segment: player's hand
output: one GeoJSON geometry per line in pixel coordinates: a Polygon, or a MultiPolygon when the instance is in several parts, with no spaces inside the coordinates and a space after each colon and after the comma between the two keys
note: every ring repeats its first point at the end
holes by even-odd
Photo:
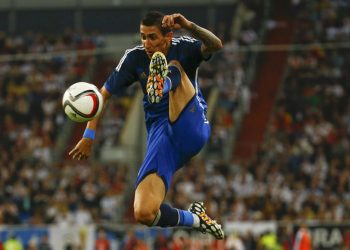
{"type": "Polygon", "coordinates": [[[90,156],[92,148],[93,140],[86,138],[82,138],[76,145],[69,153],[70,157],[71,155],[73,159],[82,160],[86,159],[90,156]]]}
{"type": "Polygon", "coordinates": [[[182,14],[178,13],[176,13],[169,15],[165,15],[162,21],[162,27],[167,28],[173,29],[175,30],[183,28],[185,29],[189,29],[191,26],[191,22],[185,18],[182,14]]]}

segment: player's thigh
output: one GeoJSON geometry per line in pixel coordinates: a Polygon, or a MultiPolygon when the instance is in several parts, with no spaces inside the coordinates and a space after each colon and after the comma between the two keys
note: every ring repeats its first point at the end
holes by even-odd
{"type": "Polygon", "coordinates": [[[141,208],[147,210],[158,210],[160,206],[164,199],[166,192],[164,183],[161,177],[156,173],[152,173],[148,175],[139,183],[139,184],[136,189],[135,193],[134,206],[136,208],[141,208]]]}

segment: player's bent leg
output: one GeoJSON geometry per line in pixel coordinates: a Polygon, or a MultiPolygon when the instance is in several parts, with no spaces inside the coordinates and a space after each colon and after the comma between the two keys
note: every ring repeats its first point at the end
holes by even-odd
{"type": "Polygon", "coordinates": [[[179,70],[180,76],[181,74],[180,79],[181,79],[176,88],[169,92],[169,116],[170,122],[175,122],[178,118],[181,113],[193,97],[195,94],[195,90],[192,84],[187,75],[178,61],[173,60],[169,62],[169,67],[171,66],[175,67],[179,70]]]}
{"type": "Polygon", "coordinates": [[[162,179],[155,172],[146,176],[140,183],[137,187],[135,192],[134,207],[134,214],[135,218],[139,223],[151,226],[156,217],[159,210],[161,204],[165,196],[165,187],[162,179]]]}
{"type": "Polygon", "coordinates": [[[200,225],[200,220],[198,216],[190,211],[183,210],[174,208],[169,205],[162,202],[164,198],[165,192],[165,186],[162,179],[155,173],[147,175],[143,181],[141,181],[137,188],[135,193],[134,210],[134,214],[137,221],[145,225],[152,226],[168,227],[179,226],[191,227],[198,228],[200,225]]]}

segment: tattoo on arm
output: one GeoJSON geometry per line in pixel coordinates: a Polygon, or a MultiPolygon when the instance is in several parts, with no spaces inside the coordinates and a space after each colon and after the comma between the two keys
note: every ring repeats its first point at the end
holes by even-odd
{"type": "Polygon", "coordinates": [[[201,40],[206,47],[206,51],[209,52],[213,52],[219,50],[222,46],[221,40],[210,31],[197,25],[194,23],[192,23],[191,28],[190,30],[193,36],[198,39],[201,40]]]}

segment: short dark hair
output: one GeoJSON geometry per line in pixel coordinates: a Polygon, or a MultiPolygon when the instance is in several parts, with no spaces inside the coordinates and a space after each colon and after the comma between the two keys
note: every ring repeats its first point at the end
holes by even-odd
{"type": "Polygon", "coordinates": [[[162,27],[162,22],[163,18],[165,15],[164,13],[157,11],[150,11],[145,15],[141,21],[141,24],[147,26],[157,26],[163,35],[165,35],[170,32],[171,32],[171,29],[162,27]]]}

